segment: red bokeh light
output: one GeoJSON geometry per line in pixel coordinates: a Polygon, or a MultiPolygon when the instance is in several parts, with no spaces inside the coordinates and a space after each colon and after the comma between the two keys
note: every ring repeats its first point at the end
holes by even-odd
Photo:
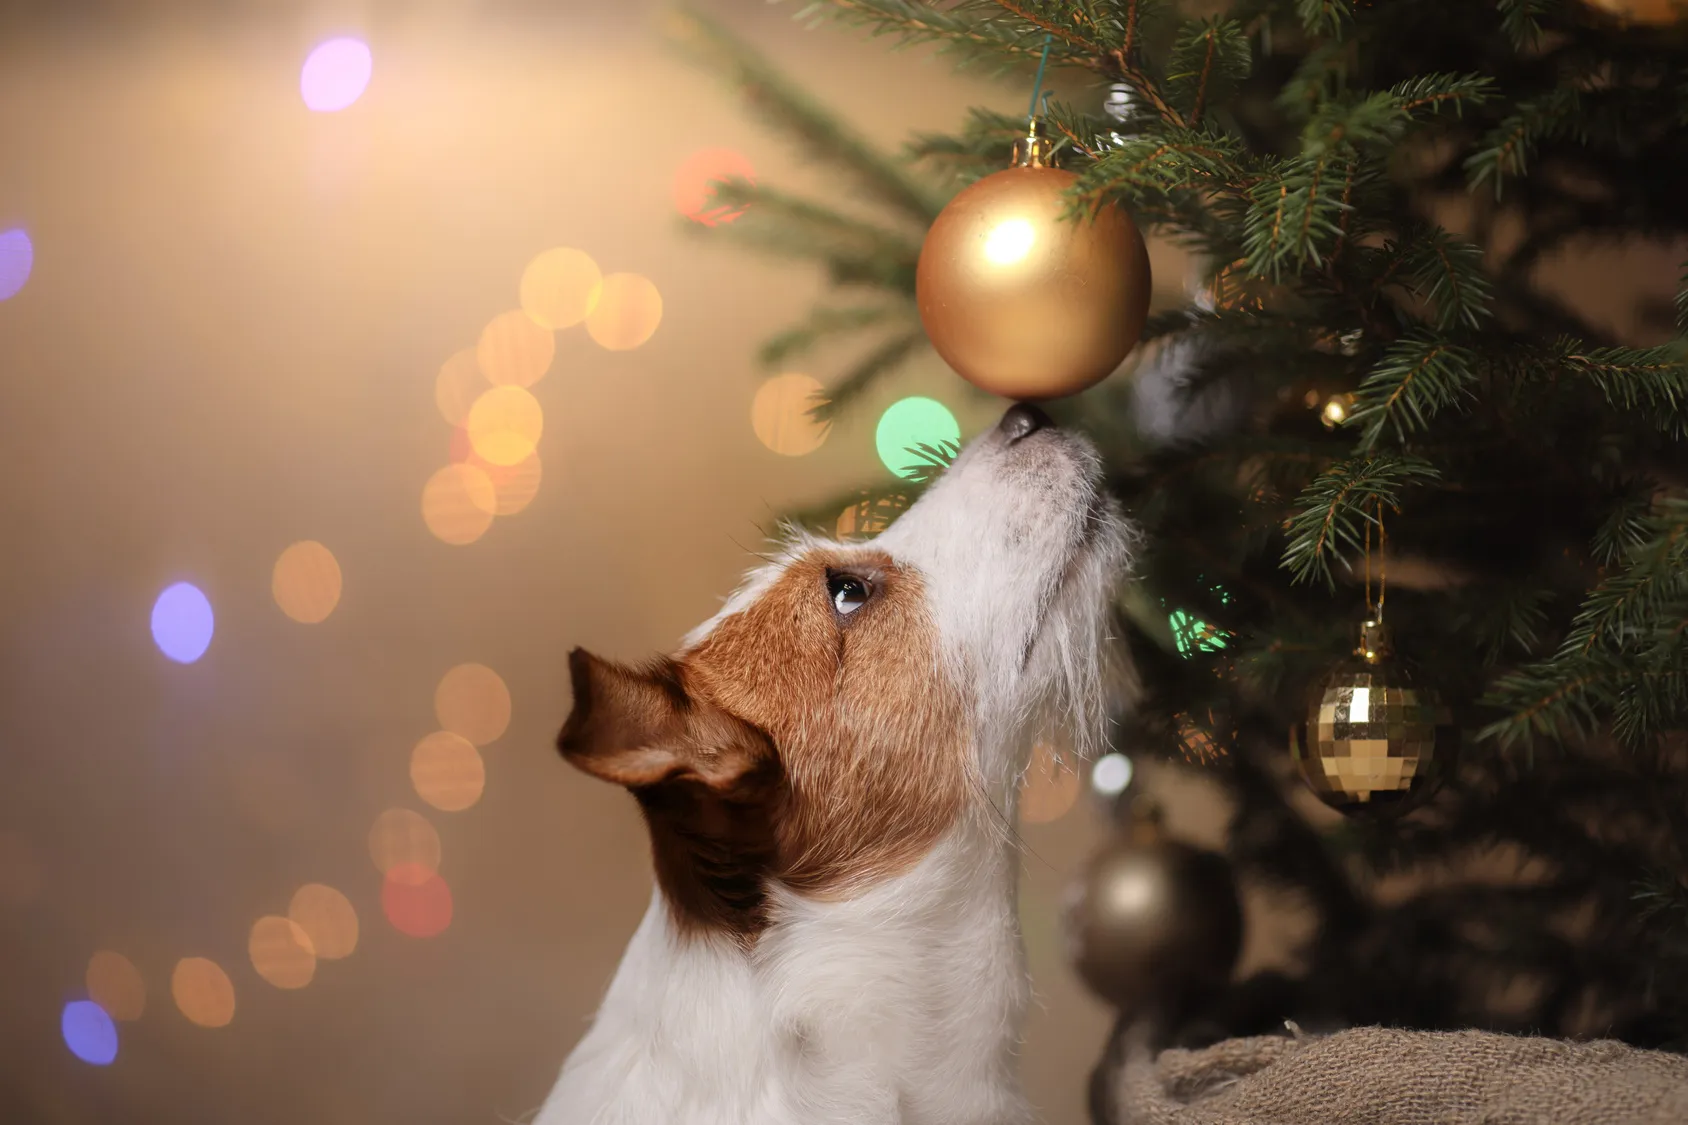
{"type": "Polygon", "coordinates": [[[674,205],[683,216],[708,226],[714,226],[734,221],[743,214],[743,209],[716,202],[716,185],[730,179],[739,178],[755,183],[754,169],[748,159],[735,150],[724,148],[708,148],[694,153],[681,163],[674,176],[672,194],[674,205]]]}
{"type": "Polygon", "coordinates": [[[387,870],[381,896],[383,913],[394,928],[409,936],[421,938],[436,936],[449,926],[453,912],[453,902],[450,890],[443,878],[423,865],[415,863],[400,863],[387,870]]]}

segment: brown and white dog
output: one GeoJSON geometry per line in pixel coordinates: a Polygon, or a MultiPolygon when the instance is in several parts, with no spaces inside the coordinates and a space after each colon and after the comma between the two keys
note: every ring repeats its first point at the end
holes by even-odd
{"type": "Polygon", "coordinates": [[[1014,1065],[1028,986],[1016,918],[1015,792],[1032,742],[1058,720],[1081,753],[1102,739],[1108,704],[1108,601],[1128,552],[1127,527],[1103,490],[1095,450],[1030,406],[1015,405],[894,524],[870,544],[797,537],[670,656],[638,669],[571,653],[574,706],[558,744],[571,764],[632,791],[649,823],[656,891],[591,1028],[572,1053],[536,1121],[540,1125],[1017,1125],[1031,1120],[1014,1065]]]}

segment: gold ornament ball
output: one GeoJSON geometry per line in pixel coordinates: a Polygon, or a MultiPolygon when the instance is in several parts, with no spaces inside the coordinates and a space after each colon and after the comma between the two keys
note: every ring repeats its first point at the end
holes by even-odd
{"type": "Polygon", "coordinates": [[[1221,856],[1163,837],[1152,809],[1146,818],[1140,802],[1134,809],[1135,822],[1093,857],[1071,890],[1064,920],[1070,959],[1081,978],[1096,994],[1122,1008],[1137,1010],[1174,1007],[1226,985],[1241,946],[1242,914],[1236,886],[1228,862],[1221,856]]]}
{"type": "Polygon", "coordinates": [[[1152,284],[1147,251],[1136,225],[1118,205],[1105,204],[1092,215],[1069,217],[1066,191],[1077,177],[1050,165],[1050,143],[1035,130],[1016,147],[1015,165],[981,179],[958,194],[941,212],[926,235],[917,267],[917,302],[922,322],[936,351],[958,374],[985,391],[1019,400],[1044,400],[1076,394],[1112,374],[1142,335],[1152,284]]]}
{"type": "Polygon", "coordinates": [[[1361,642],[1353,658],[1340,664],[1320,682],[1310,698],[1306,721],[1292,733],[1292,752],[1303,780],[1324,803],[1347,814],[1375,813],[1385,815],[1403,812],[1423,802],[1451,769],[1459,738],[1450,713],[1430,689],[1417,685],[1395,660],[1381,622],[1369,621],[1361,629],[1361,642]]]}
{"type": "Polygon", "coordinates": [[[1616,18],[1620,23],[1662,27],[1682,22],[1688,15],[1688,4],[1681,0],[1585,0],[1590,7],[1616,18]]]}

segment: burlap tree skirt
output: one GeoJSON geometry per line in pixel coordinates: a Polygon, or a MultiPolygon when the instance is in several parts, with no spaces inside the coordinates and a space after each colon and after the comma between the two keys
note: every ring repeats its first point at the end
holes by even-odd
{"type": "Polygon", "coordinates": [[[1229,1040],[1202,1050],[1127,1051],[1117,1084],[1116,1121],[1125,1125],[1688,1125],[1688,1058],[1608,1041],[1577,1043],[1475,1032],[1433,1033],[1361,1028],[1320,1037],[1266,1037],[1229,1040]]]}

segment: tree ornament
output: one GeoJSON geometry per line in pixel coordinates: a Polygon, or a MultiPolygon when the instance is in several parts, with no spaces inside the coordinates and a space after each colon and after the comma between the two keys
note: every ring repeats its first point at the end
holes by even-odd
{"type": "MultiPolygon", "coordinates": [[[[1291,731],[1291,750],[1303,780],[1324,803],[1347,814],[1403,812],[1426,799],[1451,767],[1459,736],[1450,713],[1431,689],[1415,684],[1409,672],[1395,660],[1392,645],[1382,618],[1383,576],[1380,572],[1379,600],[1371,616],[1361,625],[1357,649],[1320,681],[1309,698],[1306,721],[1291,731]]],[[[1370,605],[1370,523],[1366,544],[1366,599],[1370,605]]],[[[1382,527],[1380,510],[1378,520],[1381,555],[1382,527]]]]}
{"type": "Polygon", "coordinates": [[[1139,339],[1146,319],[1152,282],[1145,241],[1128,215],[1113,203],[1071,218],[1066,191],[1078,177],[1052,166],[1052,145],[1036,117],[1027,135],[1015,144],[1013,166],[983,178],[959,193],[941,212],[926,235],[917,266],[917,304],[926,333],[940,356],[961,376],[987,392],[1017,399],[1050,399],[1078,393],[1112,374],[1139,339]]]}
{"type": "Polygon", "coordinates": [[[1615,18],[1620,24],[1661,27],[1676,24],[1688,17],[1688,4],[1681,0],[1585,0],[1588,6],[1615,18]]]}
{"type": "Polygon", "coordinates": [[[1064,922],[1070,957],[1078,974],[1094,992],[1121,1008],[1164,1013],[1175,1011],[1226,985],[1241,947],[1242,910],[1230,866],[1223,857],[1165,837],[1158,808],[1141,798],[1131,802],[1129,824],[1088,863],[1069,893],[1064,922]]]}

